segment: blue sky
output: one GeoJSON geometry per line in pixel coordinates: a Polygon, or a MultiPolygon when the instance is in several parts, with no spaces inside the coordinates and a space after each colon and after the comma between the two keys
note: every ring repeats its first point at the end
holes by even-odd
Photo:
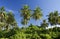
{"type": "MultiPolygon", "coordinates": [[[[19,12],[18,12],[23,6],[24,5],[26,4],[29,5],[32,10],[36,8],[35,7],[39,6],[42,10],[43,14],[44,15],[42,19],[47,19],[46,15],[50,14],[48,13],[56,10],[58,10],[60,13],[60,0],[0,0],[0,7],[3,6],[4,6],[7,11],[11,11],[15,14],[15,18],[19,26],[22,26],[21,22],[20,24],[21,18],[19,12]]],[[[32,19],[32,21],[31,19],[29,23],[28,26],[30,23],[35,24],[35,20],[32,19]]],[[[39,19],[39,22],[38,20],[36,24],[39,25],[40,25],[41,21],[39,19]]]]}

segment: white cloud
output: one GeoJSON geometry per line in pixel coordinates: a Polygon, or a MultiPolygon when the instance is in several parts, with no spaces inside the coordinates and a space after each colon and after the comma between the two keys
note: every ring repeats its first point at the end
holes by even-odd
{"type": "Polygon", "coordinates": [[[52,26],[46,27],[46,29],[57,27],[60,27],[60,25],[56,25],[52,26]]]}
{"type": "Polygon", "coordinates": [[[7,12],[17,13],[19,12],[11,9],[5,8],[7,12]]]}
{"type": "Polygon", "coordinates": [[[14,12],[14,10],[8,9],[6,7],[6,11],[11,12],[15,13],[14,12]]]}

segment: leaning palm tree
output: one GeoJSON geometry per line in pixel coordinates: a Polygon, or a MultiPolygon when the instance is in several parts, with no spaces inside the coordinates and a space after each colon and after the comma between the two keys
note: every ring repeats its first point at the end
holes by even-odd
{"type": "Polygon", "coordinates": [[[30,19],[31,15],[31,10],[30,10],[28,5],[25,5],[21,10],[21,15],[23,18],[22,22],[20,22],[24,25],[28,25],[27,24],[30,19]]]}
{"type": "Polygon", "coordinates": [[[33,19],[38,20],[42,17],[42,13],[40,8],[38,7],[33,11],[34,13],[33,12],[32,17],[33,19]]]}

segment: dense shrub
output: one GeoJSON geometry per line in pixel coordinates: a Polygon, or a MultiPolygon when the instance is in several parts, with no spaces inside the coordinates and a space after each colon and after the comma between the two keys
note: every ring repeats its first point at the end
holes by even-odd
{"type": "MultiPolygon", "coordinates": [[[[60,38],[60,31],[58,30],[57,29],[57,33],[56,31],[52,31],[55,29],[55,27],[51,32],[50,29],[44,29],[40,27],[36,26],[30,26],[26,28],[23,28],[19,29],[21,28],[15,28],[8,30],[10,31],[5,31],[7,30],[0,31],[0,39],[56,39],[60,38]]],[[[60,28],[56,28],[58,29],[59,29],[60,28]]]]}

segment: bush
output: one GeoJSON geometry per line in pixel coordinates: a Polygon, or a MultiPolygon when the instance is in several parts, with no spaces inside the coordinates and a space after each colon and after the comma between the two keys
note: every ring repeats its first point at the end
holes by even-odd
{"type": "Polygon", "coordinates": [[[48,34],[40,34],[40,37],[43,39],[52,39],[50,35],[48,34]]]}
{"type": "Polygon", "coordinates": [[[22,32],[16,34],[12,36],[11,35],[9,39],[26,39],[26,37],[24,33],[22,32]]]}
{"type": "Polygon", "coordinates": [[[8,38],[0,38],[1,39],[10,39],[8,38]]]}

